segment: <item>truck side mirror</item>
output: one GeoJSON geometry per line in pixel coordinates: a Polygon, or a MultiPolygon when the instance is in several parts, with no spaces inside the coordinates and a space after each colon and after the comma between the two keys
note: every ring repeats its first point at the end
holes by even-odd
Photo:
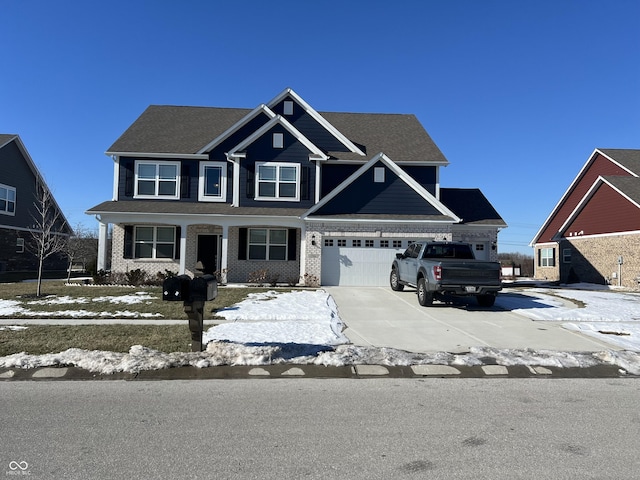
{"type": "Polygon", "coordinates": [[[163,282],[163,301],[188,301],[190,294],[190,286],[191,278],[187,275],[179,275],[166,278],[163,282]]]}
{"type": "Polygon", "coordinates": [[[401,260],[405,258],[405,257],[404,253],[396,253],[396,259],[401,260]]]}

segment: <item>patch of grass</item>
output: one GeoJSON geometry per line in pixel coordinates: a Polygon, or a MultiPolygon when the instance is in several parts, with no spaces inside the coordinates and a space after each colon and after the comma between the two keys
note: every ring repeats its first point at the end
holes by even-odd
{"type": "Polygon", "coordinates": [[[175,352],[186,352],[191,351],[191,339],[186,320],[184,325],[106,325],[64,326],[42,325],[31,326],[24,330],[0,330],[0,356],[5,356],[16,353],[25,352],[36,355],[41,354],[61,352],[70,348],[77,348],[89,350],[101,350],[127,353],[132,345],[140,345],[168,353],[175,352]]]}
{"type": "MultiPolygon", "coordinates": [[[[18,283],[2,284],[0,288],[0,299],[18,301],[20,306],[30,311],[25,314],[0,314],[0,318],[76,318],[72,312],[81,310],[87,312],[82,318],[135,318],[172,319],[186,319],[183,302],[162,301],[162,290],[160,286],[142,287],[77,285],[66,285],[61,281],[44,282],[41,298],[35,296],[35,283],[18,283]],[[138,304],[118,303],[116,297],[125,296],[144,297],[138,304]],[[54,303],[61,298],[69,298],[67,303],[54,303]]],[[[205,303],[204,320],[216,319],[216,310],[227,308],[245,299],[249,293],[265,292],[270,289],[250,287],[245,288],[227,287],[219,287],[218,296],[214,301],[205,303]]]]}

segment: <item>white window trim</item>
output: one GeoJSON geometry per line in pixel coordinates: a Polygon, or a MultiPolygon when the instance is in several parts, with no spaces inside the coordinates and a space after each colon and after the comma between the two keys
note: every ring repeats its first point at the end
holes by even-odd
{"type": "Polygon", "coordinates": [[[15,214],[17,203],[17,192],[15,187],[12,187],[4,184],[0,184],[0,188],[1,187],[13,192],[14,199],[13,203],[14,207],[13,212],[8,211],[8,209],[4,209],[0,210],[0,214],[12,216],[15,216],[15,214]]]}
{"type": "Polygon", "coordinates": [[[155,259],[164,260],[173,260],[176,255],[176,251],[178,247],[175,240],[176,230],[175,232],[175,227],[164,225],[142,225],[138,226],[134,226],[133,239],[133,258],[147,260],[155,259]],[[165,245],[170,242],[158,242],[157,237],[157,228],[173,228],[173,241],[171,242],[173,246],[173,251],[171,257],[157,257],[157,246],[159,243],[165,245]],[[135,247],[139,244],[150,242],[140,242],[137,240],[138,236],[138,228],[153,228],[153,238],[151,242],[152,248],[152,257],[140,257],[136,255],[137,248],[135,247]]]}
{"type": "Polygon", "coordinates": [[[180,199],[181,161],[140,160],[136,160],[134,164],[134,181],[135,187],[134,194],[134,198],[143,199],[160,199],[175,200],[180,199]],[[176,186],[175,195],[159,195],[158,193],[159,179],[156,172],[155,185],[155,195],[144,195],[138,194],[138,187],[139,183],[138,172],[138,166],[143,164],[151,164],[156,166],[163,165],[171,165],[176,167],[176,171],[177,173],[175,182],[176,186]]]}
{"type": "Polygon", "coordinates": [[[205,202],[226,202],[227,188],[227,164],[224,162],[200,162],[199,179],[199,185],[198,200],[205,202]],[[219,167],[221,170],[220,186],[221,192],[220,196],[205,195],[205,169],[208,167],[219,167]]]}
{"type": "Polygon", "coordinates": [[[273,201],[296,202],[300,202],[300,183],[301,167],[299,163],[268,162],[256,162],[255,183],[255,200],[262,201],[273,201]],[[259,186],[260,182],[259,173],[259,168],[264,165],[277,167],[277,173],[275,195],[274,197],[263,197],[259,196],[259,186]],[[280,176],[279,171],[280,167],[296,167],[296,178],[295,182],[296,186],[296,193],[294,197],[279,197],[279,190],[278,185],[280,184],[279,177],[280,176]]]}
{"type": "Polygon", "coordinates": [[[285,228],[250,228],[247,234],[247,260],[268,261],[288,261],[288,251],[289,247],[288,243],[289,241],[288,230],[285,228]],[[269,240],[271,231],[284,231],[285,237],[285,244],[274,244],[274,246],[285,246],[285,259],[277,259],[271,260],[269,254],[271,245],[269,240]],[[258,243],[251,243],[251,230],[266,230],[266,244],[258,243]],[[251,258],[250,254],[251,252],[251,245],[256,245],[265,246],[265,258],[251,258]]]}

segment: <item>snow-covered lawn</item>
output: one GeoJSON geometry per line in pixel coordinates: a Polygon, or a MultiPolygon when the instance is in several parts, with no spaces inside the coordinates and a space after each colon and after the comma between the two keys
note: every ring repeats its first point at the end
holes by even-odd
{"type": "MultiPolygon", "coordinates": [[[[519,300],[517,295],[500,298],[513,312],[538,320],[563,322],[564,327],[597,337],[621,347],[624,351],[609,350],[593,353],[517,350],[500,350],[492,348],[473,348],[466,354],[443,353],[420,354],[385,348],[353,346],[342,332],[344,326],[332,297],[323,290],[282,293],[272,292],[250,295],[245,301],[218,313],[228,321],[205,332],[204,339],[208,344],[205,352],[163,353],[136,345],[127,354],[110,352],[70,349],[60,353],[43,355],[16,354],[0,358],[0,368],[30,368],[61,365],[73,365],[100,373],[128,372],[185,366],[206,367],[220,365],[261,365],[282,363],[332,365],[337,366],[360,364],[406,365],[432,364],[451,365],[483,365],[483,358],[492,357],[501,365],[527,365],[561,367],[588,367],[601,364],[617,365],[634,375],[640,375],[640,318],[640,295],[622,292],[594,290],[585,284],[568,288],[547,289],[531,288],[524,291],[527,296],[535,296],[538,307],[531,308],[531,300],[519,300]],[[579,308],[558,297],[581,302],[584,306],[579,308]]],[[[109,300],[113,303],[132,303],[140,299],[119,297],[109,300]]],[[[0,302],[0,313],[12,306],[0,302]]]]}

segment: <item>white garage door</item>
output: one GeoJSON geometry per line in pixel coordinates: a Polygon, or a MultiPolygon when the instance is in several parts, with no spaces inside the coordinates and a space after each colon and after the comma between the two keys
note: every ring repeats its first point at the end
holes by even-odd
{"type": "Polygon", "coordinates": [[[377,238],[373,239],[345,237],[341,238],[325,238],[322,246],[321,281],[322,285],[361,286],[388,286],[389,273],[396,253],[404,252],[409,242],[405,239],[383,239],[377,238]]]}

